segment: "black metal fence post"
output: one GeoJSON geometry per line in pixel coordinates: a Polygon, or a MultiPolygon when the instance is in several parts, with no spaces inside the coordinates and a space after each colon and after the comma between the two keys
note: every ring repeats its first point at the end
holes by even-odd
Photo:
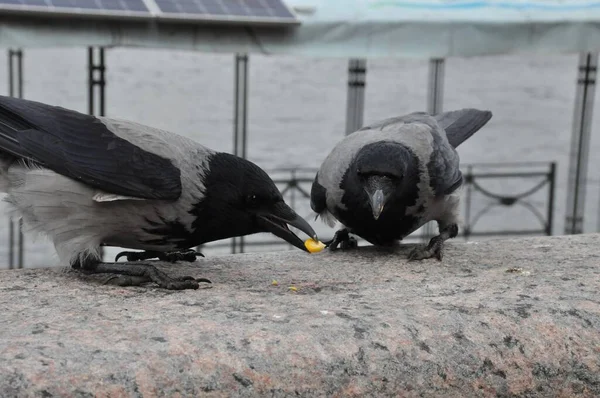
{"type": "Polygon", "coordinates": [[[106,83],[105,74],[106,70],[105,61],[105,48],[99,47],[97,57],[96,56],[95,47],[88,47],[88,113],[91,115],[105,116],[105,91],[106,83]],[[96,109],[96,97],[98,97],[98,109],[96,109]]]}
{"type": "MultiPolygon", "coordinates": [[[[442,112],[443,108],[443,95],[445,66],[445,61],[442,57],[429,60],[428,96],[427,101],[427,112],[431,114],[437,114],[442,112]]],[[[436,235],[436,222],[431,221],[424,225],[421,238],[423,242],[427,243],[432,237],[436,235]]]]}
{"type": "Polygon", "coordinates": [[[348,63],[348,84],[347,99],[346,122],[346,136],[363,127],[363,123],[365,102],[366,77],[367,69],[367,63],[366,59],[350,59],[348,63]]]}
{"type": "MultiPolygon", "coordinates": [[[[467,168],[467,172],[465,176],[466,193],[465,220],[469,220],[471,219],[471,205],[473,186],[472,188],[473,174],[473,168],[470,164],[467,168]]],[[[463,230],[463,235],[466,241],[469,239],[471,233],[470,224],[466,221],[463,230]]]]}
{"type": "MultiPolygon", "coordinates": [[[[23,98],[23,53],[21,49],[14,50],[9,48],[8,53],[8,76],[9,80],[8,85],[10,97],[23,98]]],[[[23,268],[24,262],[24,239],[22,231],[22,218],[17,223],[11,218],[9,221],[9,269],[18,268],[23,268]],[[16,243],[17,247],[16,260],[14,250],[15,242],[15,231],[16,233],[16,243]]]]}
{"type": "MultiPolygon", "coordinates": [[[[248,100],[248,54],[235,54],[235,65],[234,104],[234,154],[246,159],[247,153],[247,138],[248,100]]],[[[239,247],[239,253],[244,253],[244,237],[235,237],[231,239],[231,253],[237,253],[239,247]]]]}
{"type": "Polygon", "coordinates": [[[584,232],[585,201],[591,132],[592,125],[598,63],[598,53],[580,53],[577,77],[577,85],[573,118],[569,171],[567,183],[567,191],[566,210],[564,234],[579,234],[584,232]]]}
{"type": "MultiPolygon", "coordinates": [[[[106,71],[105,60],[105,49],[102,47],[97,48],[97,52],[94,47],[88,47],[88,114],[92,115],[105,116],[105,95],[106,82],[105,75],[106,71]],[[96,102],[96,96],[98,101],[96,102]]],[[[99,251],[100,257],[104,259],[104,251],[102,246],[99,251]]]]}
{"type": "Polygon", "coordinates": [[[550,166],[550,171],[548,176],[549,182],[548,204],[547,215],[547,227],[546,234],[550,237],[553,233],[553,221],[554,211],[555,191],[556,169],[557,165],[556,162],[552,162],[550,166]]]}

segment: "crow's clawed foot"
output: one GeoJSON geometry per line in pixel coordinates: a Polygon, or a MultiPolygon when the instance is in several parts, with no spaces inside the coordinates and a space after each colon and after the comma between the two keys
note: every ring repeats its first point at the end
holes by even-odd
{"type": "Polygon", "coordinates": [[[177,251],[161,253],[158,257],[159,260],[169,262],[174,262],[181,261],[192,262],[196,261],[196,257],[204,257],[203,254],[194,250],[187,250],[183,251],[177,251]]]}
{"type": "Polygon", "coordinates": [[[209,279],[203,278],[195,278],[190,276],[176,277],[171,277],[151,264],[137,262],[129,263],[98,263],[93,269],[85,270],[86,273],[113,273],[118,275],[110,278],[104,283],[121,286],[138,286],[144,283],[151,282],[156,283],[159,287],[170,290],[199,289],[199,282],[212,283],[209,279]]]}
{"type": "Polygon", "coordinates": [[[118,253],[115,259],[116,263],[121,257],[125,257],[128,262],[149,260],[155,258],[167,262],[175,262],[179,261],[194,262],[198,256],[205,257],[202,253],[191,250],[187,250],[183,251],[162,252],[152,251],[147,251],[137,252],[125,251],[118,253]]]}
{"type": "Polygon", "coordinates": [[[104,283],[123,287],[134,286],[139,286],[145,283],[152,282],[156,283],[159,287],[171,290],[199,289],[199,282],[205,282],[210,283],[212,282],[204,278],[196,279],[190,276],[172,278],[162,272],[157,270],[157,274],[153,277],[147,276],[138,276],[120,275],[111,277],[104,283]]]}
{"type": "Polygon", "coordinates": [[[430,240],[429,244],[425,247],[416,247],[409,253],[408,257],[409,261],[427,259],[436,257],[435,258],[441,261],[443,257],[443,251],[444,241],[441,236],[435,236],[430,240]]]}
{"type": "Polygon", "coordinates": [[[332,240],[324,242],[326,248],[328,248],[333,251],[340,247],[340,249],[345,250],[352,249],[358,247],[358,243],[356,238],[352,237],[347,229],[341,229],[336,232],[332,240]]]}
{"type": "Polygon", "coordinates": [[[125,257],[127,262],[139,261],[150,260],[148,259],[158,258],[159,252],[149,251],[134,252],[132,251],[123,251],[117,254],[114,261],[117,262],[121,257],[125,257]]]}

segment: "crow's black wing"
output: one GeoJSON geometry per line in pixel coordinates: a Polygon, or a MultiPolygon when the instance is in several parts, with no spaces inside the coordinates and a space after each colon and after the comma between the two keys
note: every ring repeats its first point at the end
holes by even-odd
{"type": "Polygon", "coordinates": [[[326,190],[318,181],[318,172],[314,180],[311,188],[310,199],[310,204],[311,208],[315,213],[320,214],[324,212],[327,208],[326,199],[326,190]]]}
{"type": "Polygon", "coordinates": [[[479,110],[470,108],[461,109],[461,110],[446,112],[434,116],[440,126],[445,130],[449,143],[455,148],[456,148],[484,126],[492,117],[492,112],[479,110]]]}
{"type": "Polygon", "coordinates": [[[62,108],[31,101],[0,96],[0,150],[20,158],[27,159],[63,175],[109,193],[147,199],[176,200],[181,194],[180,170],[168,159],[142,149],[117,135],[98,119],[92,116],[62,108]]]}

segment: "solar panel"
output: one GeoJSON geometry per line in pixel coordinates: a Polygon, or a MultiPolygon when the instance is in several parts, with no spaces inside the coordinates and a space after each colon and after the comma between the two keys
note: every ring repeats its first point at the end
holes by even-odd
{"type": "Polygon", "coordinates": [[[297,18],[281,0],[0,0],[0,14],[12,12],[53,16],[96,16],[109,18],[114,17],[127,17],[186,22],[217,22],[255,24],[273,24],[277,25],[298,24],[297,18]]]}
{"type": "Polygon", "coordinates": [[[244,22],[288,24],[296,24],[298,21],[295,16],[285,4],[280,0],[154,0],[159,9],[162,13],[161,19],[212,21],[244,22]]]}
{"type": "Polygon", "coordinates": [[[120,17],[132,17],[151,18],[152,16],[143,0],[0,0],[0,13],[24,13],[46,15],[85,16],[120,17]]]}

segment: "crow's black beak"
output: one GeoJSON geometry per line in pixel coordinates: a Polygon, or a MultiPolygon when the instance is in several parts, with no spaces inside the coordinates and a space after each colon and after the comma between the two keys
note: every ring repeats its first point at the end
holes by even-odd
{"type": "Polygon", "coordinates": [[[370,176],[366,182],[365,190],[368,196],[369,204],[371,208],[373,217],[376,221],[379,219],[383,211],[389,196],[389,192],[393,191],[394,187],[390,179],[384,176],[370,176]]]}
{"type": "Polygon", "coordinates": [[[295,227],[302,231],[312,238],[318,241],[317,235],[309,224],[284,202],[280,202],[272,208],[258,213],[258,223],[265,232],[270,232],[300,249],[308,252],[302,240],[289,230],[288,225],[295,227]]]}
{"type": "Polygon", "coordinates": [[[370,197],[370,203],[374,219],[377,220],[381,214],[385,205],[385,198],[383,192],[384,191],[377,189],[370,197]]]}

